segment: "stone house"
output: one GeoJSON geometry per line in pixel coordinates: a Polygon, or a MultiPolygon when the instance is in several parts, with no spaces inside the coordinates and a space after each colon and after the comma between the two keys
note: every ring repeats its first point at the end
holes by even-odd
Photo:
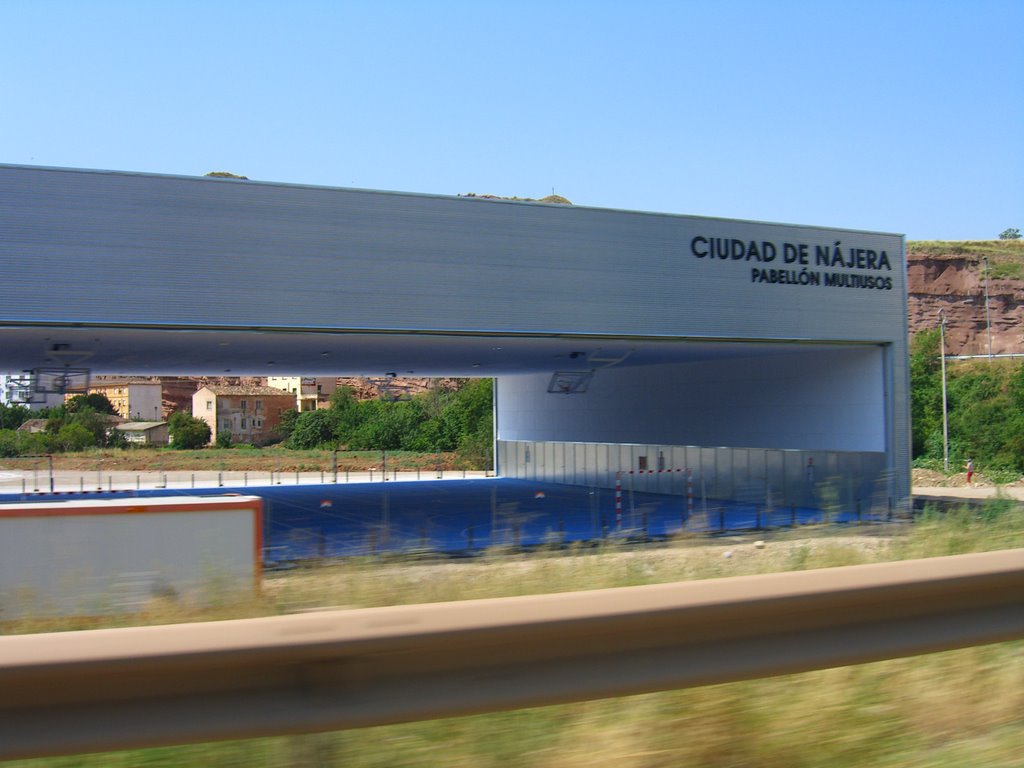
{"type": "Polygon", "coordinates": [[[263,445],[273,441],[283,413],[296,408],[296,395],[277,388],[261,386],[231,386],[209,385],[198,389],[192,398],[192,415],[207,422],[211,430],[211,443],[219,433],[229,433],[233,443],[250,443],[254,445],[263,445]]]}

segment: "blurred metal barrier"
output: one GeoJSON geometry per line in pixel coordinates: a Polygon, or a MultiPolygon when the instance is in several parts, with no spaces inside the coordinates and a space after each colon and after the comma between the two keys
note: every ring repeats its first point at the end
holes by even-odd
{"type": "Polygon", "coordinates": [[[0,637],[0,760],[351,728],[704,685],[860,663],[1024,637],[1024,549],[922,560],[575,593],[329,612],[220,622],[0,637]]]}

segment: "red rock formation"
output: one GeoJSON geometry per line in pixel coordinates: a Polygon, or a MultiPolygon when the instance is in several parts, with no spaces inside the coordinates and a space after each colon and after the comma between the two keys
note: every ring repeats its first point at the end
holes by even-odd
{"type": "Polygon", "coordinates": [[[972,252],[970,244],[945,243],[943,248],[931,247],[920,250],[910,243],[908,247],[908,323],[911,337],[922,330],[939,327],[940,310],[944,310],[947,318],[946,348],[949,355],[985,355],[989,353],[989,334],[992,354],[1024,353],[1024,281],[1004,278],[990,278],[987,286],[988,306],[986,314],[986,294],[984,253],[972,252]]]}

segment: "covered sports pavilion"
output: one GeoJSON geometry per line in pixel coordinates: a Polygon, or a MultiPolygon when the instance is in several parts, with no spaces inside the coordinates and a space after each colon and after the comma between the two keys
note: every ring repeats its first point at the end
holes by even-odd
{"type": "Polygon", "coordinates": [[[290,185],[208,177],[186,177],[0,165],[0,371],[26,371],[41,388],[89,374],[459,376],[495,378],[495,471],[499,476],[591,488],[612,488],[758,503],[766,508],[802,506],[868,511],[907,509],[911,497],[904,239],[898,235],[833,228],[612,210],[527,202],[290,185]]]}

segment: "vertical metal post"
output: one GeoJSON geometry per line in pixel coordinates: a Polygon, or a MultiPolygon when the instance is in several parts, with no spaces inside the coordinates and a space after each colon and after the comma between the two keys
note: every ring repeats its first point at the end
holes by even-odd
{"type": "Polygon", "coordinates": [[[945,309],[940,309],[940,352],[942,384],[943,437],[943,449],[944,471],[949,472],[948,431],[948,417],[947,394],[946,370],[945,361],[945,346],[944,339],[946,324],[946,320],[945,309]]]}
{"type": "Polygon", "coordinates": [[[52,454],[48,454],[49,472],[49,489],[51,494],[55,493],[54,492],[54,477],[53,458],[52,454]]]}
{"type": "Polygon", "coordinates": [[[989,266],[988,259],[984,257],[984,280],[985,302],[987,337],[988,356],[990,363],[993,357],[992,346],[991,325],[990,316],[988,283],[989,275],[989,266]]]}

